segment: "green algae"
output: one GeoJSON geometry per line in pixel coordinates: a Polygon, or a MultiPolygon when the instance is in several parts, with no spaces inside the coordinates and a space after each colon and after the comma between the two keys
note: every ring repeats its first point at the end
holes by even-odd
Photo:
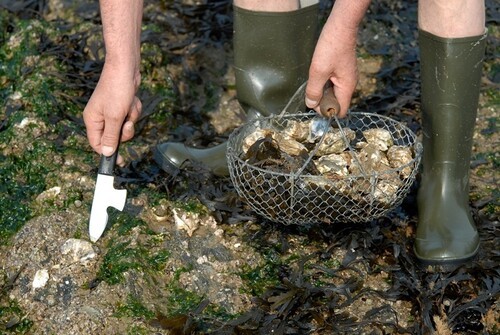
{"type": "Polygon", "coordinates": [[[141,301],[136,297],[129,295],[125,303],[120,303],[117,307],[115,314],[115,316],[119,318],[122,317],[127,317],[142,318],[147,320],[152,319],[155,315],[155,313],[143,305],[141,301]]]}
{"type": "MultiPolygon", "coordinates": [[[[0,46],[0,95],[3,99],[0,108],[0,118],[3,129],[0,129],[0,191],[2,195],[0,199],[0,241],[5,242],[23,226],[25,222],[38,213],[66,207],[83,196],[77,191],[72,191],[61,204],[46,202],[40,208],[34,204],[34,199],[50,185],[49,180],[58,180],[54,176],[61,168],[57,163],[65,148],[56,146],[57,127],[52,126],[54,115],[61,113],[61,102],[54,96],[54,92],[61,91],[64,87],[63,80],[57,76],[48,74],[50,72],[57,73],[63,69],[51,53],[45,53],[41,50],[43,43],[47,47],[52,39],[60,34],[53,24],[41,21],[16,19],[11,17],[6,21],[7,12],[1,10],[0,15],[1,38],[3,42],[0,46]],[[24,121],[28,124],[21,127],[24,121]]],[[[71,109],[68,103],[65,108],[71,109]]]]}
{"type": "Polygon", "coordinates": [[[97,273],[97,279],[104,281],[111,285],[117,284],[123,281],[125,273],[132,270],[136,270],[141,272],[156,271],[161,271],[164,267],[170,255],[169,250],[162,249],[155,251],[148,247],[141,246],[131,247],[129,242],[119,242],[110,244],[97,273]]]}
{"type": "Polygon", "coordinates": [[[108,210],[109,217],[108,218],[108,222],[112,223],[116,230],[119,235],[122,236],[127,235],[133,228],[141,226],[146,226],[146,223],[137,217],[133,216],[126,212],[123,212],[110,208],[108,210]]]}
{"type": "Polygon", "coordinates": [[[31,150],[25,151],[19,155],[2,155],[0,152],[0,193],[3,195],[0,198],[0,224],[0,241],[4,241],[15,233],[29,219],[34,216],[34,208],[32,204],[34,197],[43,191],[46,186],[45,180],[48,174],[54,171],[57,168],[46,161],[47,153],[51,151],[51,144],[43,141],[34,142],[31,150]]]}
{"type": "Polygon", "coordinates": [[[28,318],[15,300],[9,299],[5,302],[0,302],[0,334],[31,334],[31,330],[33,326],[33,322],[28,318]]]}
{"type": "Polygon", "coordinates": [[[267,288],[279,285],[281,281],[279,277],[280,270],[284,263],[281,259],[279,254],[273,249],[269,248],[260,253],[263,258],[263,263],[253,267],[244,263],[241,270],[238,274],[244,283],[244,287],[240,289],[243,293],[251,294],[253,296],[258,296],[263,294],[267,288]]]}
{"type": "Polygon", "coordinates": [[[205,205],[204,205],[196,198],[191,198],[183,202],[175,201],[173,205],[177,208],[179,208],[188,213],[203,215],[206,215],[208,212],[208,210],[205,205]]]}

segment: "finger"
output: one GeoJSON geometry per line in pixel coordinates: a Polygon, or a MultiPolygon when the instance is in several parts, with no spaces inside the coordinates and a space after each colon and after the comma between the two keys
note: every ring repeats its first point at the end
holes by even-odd
{"type": "Polygon", "coordinates": [[[311,77],[308,81],[306,88],[305,99],[306,106],[313,109],[319,111],[319,103],[321,100],[323,93],[323,88],[326,81],[320,80],[311,80],[311,77]]]}
{"type": "Polygon", "coordinates": [[[135,133],[134,123],[131,121],[126,121],[123,126],[122,128],[121,137],[121,141],[124,142],[129,140],[133,138],[135,133]]]}
{"type": "Polygon", "coordinates": [[[87,125],[87,135],[88,141],[93,150],[100,154],[101,152],[101,144],[102,128],[102,124],[98,123],[96,124],[92,124],[92,123],[87,125]]]}
{"type": "Polygon", "coordinates": [[[101,140],[104,123],[101,121],[96,121],[92,119],[88,110],[85,110],[83,114],[84,124],[85,122],[87,136],[89,143],[93,150],[100,154],[101,152],[101,140]]]}
{"type": "Polygon", "coordinates": [[[103,133],[101,140],[101,146],[102,154],[106,156],[112,155],[115,151],[118,145],[121,129],[123,125],[123,119],[115,117],[111,117],[106,120],[103,133]]]}
{"type": "Polygon", "coordinates": [[[139,119],[142,112],[142,104],[138,97],[135,97],[130,109],[127,119],[128,120],[134,122],[132,123],[136,123],[139,119]]]}
{"type": "Polygon", "coordinates": [[[123,167],[125,166],[125,162],[123,157],[119,154],[117,156],[116,165],[120,166],[118,167],[123,167]]]}
{"type": "Polygon", "coordinates": [[[353,93],[353,89],[347,89],[343,87],[334,85],[333,90],[334,88],[334,93],[337,99],[340,106],[340,111],[337,115],[341,118],[345,117],[347,115],[350,104],[351,98],[353,93]]]}
{"type": "Polygon", "coordinates": [[[121,141],[125,142],[133,138],[135,133],[135,123],[139,120],[142,110],[142,104],[140,100],[136,97],[135,97],[126,120],[122,128],[122,132],[121,141]]]}

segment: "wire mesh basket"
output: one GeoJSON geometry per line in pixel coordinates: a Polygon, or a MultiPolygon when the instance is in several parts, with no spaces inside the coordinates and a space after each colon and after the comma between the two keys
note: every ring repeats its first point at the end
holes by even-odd
{"type": "Polygon", "coordinates": [[[349,113],[347,117],[327,124],[322,134],[314,139],[311,134],[317,113],[306,113],[277,115],[256,119],[236,129],[229,137],[227,155],[231,179],[239,195],[259,214],[270,220],[284,224],[328,223],[341,222],[366,222],[383,216],[400,204],[408,192],[415,178],[421,158],[422,148],[414,133],[403,124],[385,116],[367,113],[349,113]]]}

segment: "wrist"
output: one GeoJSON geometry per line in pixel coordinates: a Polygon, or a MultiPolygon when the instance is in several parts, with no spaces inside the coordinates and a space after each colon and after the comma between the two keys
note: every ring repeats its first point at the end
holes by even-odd
{"type": "Polygon", "coordinates": [[[358,0],[354,1],[350,0],[337,0],[334,4],[328,20],[334,23],[337,30],[342,31],[347,34],[351,33],[352,34],[356,35],[360,24],[372,0],[358,0]]]}
{"type": "Polygon", "coordinates": [[[116,61],[107,58],[105,61],[102,72],[101,77],[111,78],[109,79],[115,80],[119,79],[119,81],[133,83],[136,90],[137,90],[140,84],[141,80],[141,75],[139,66],[134,62],[126,62],[116,61]]]}

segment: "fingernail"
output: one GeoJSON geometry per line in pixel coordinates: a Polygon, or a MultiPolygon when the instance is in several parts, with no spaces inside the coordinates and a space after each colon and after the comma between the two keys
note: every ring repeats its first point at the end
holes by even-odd
{"type": "Polygon", "coordinates": [[[111,147],[107,146],[102,146],[102,154],[107,157],[112,155],[114,151],[115,150],[111,147]]]}
{"type": "Polygon", "coordinates": [[[318,104],[318,102],[307,97],[306,96],[305,101],[306,105],[311,108],[316,107],[318,104]]]}
{"type": "Polygon", "coordinates": [[[129,131],[133,130],[134,128],[134,123],[130,121],[128,121],[125,125],[126,129],[129,131]]]}
{"type": "Polygon", "coordinates": [[[125,166],[125,162],[122,156],[120,155],[118,155],[116,163],[118,166],[123,167],[125,166]]]}

